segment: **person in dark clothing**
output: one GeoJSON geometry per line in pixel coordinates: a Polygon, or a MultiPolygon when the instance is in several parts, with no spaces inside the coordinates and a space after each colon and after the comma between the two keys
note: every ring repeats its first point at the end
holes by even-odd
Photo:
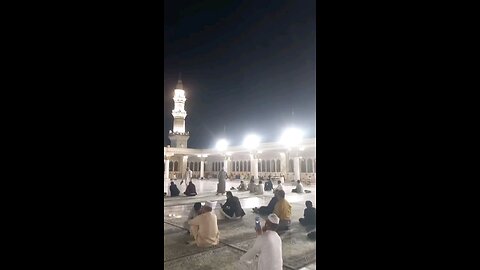
{"type": "Polygon", "coordinates": [[[273,188],[273,184],[271,180],[272,179],[270,179],[266,181],[265,184],[264,190],[267,191],[271,191],[273,188]]]}
{"type": "Polygon", "coordinates": [[[225,217],[229,219],[234,218],[239,218],[244,216],[245,214],[244,210],[242,209],[241,204],[238,198],[238,197],[233,196],[232,192],[228,191],[227,193],[226,191],[227,200],[224,205],[220,204],[221,208],[221,212],[225,217]]]}
{"type": "Polygon", "coordinates": [[[196,196],[197,194],[195,186],[192,182],[193,181],[190,181],[187,187],[185,192],[183,193],[187,196],[196,196]]]}
{"type": "Polygon", "coordinates": [[[312,225],[316,225],[316,210],[313,206],[312,202],[310,201],[306,201],[305,204],[307,208],[305,209],[304,210],[304,218],[300,218],[299,221],[301,225],[306,226],[312,225]]]}
{"type": "Polygon", "coordinates": [[[172,180],[170,188],[170,193],[171,197],[179,196],[180,192],[180,191],[177,187],[175,183],[172,180]]]}
{"type": "Polygon", "coordinates": [[[253,207],[253,212],[262,215],[268,215],[272,213],[273,213],[274,208],[276,203],[278,200],[276,196],[274,196],[270,201],[268,205],[266,206],[262,206],[259,208],[255,207],[254,209],[253,207]]]}

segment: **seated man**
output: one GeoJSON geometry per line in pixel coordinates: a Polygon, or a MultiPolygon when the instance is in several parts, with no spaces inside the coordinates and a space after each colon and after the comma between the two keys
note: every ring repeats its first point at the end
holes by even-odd
{"type": "Polygon", "coordinates": [[[255,194],[258,195],[263,195],[264,193],[264,185],[262,181],[259,181],[259,183],[256,187],[256,191],[255,194]]]}
{"type": "Polygon", "coordinates": [[[191,182],[193,181],[190,181],[184,193],[187,196],[195,196],[197,195],[195,185],[191,182]]]}
{"type": "Polygon", "coordinates": [[[240,181],[240,185],[238,187],[238,191],[247,191],[248,189],[246,187],[245,183],[242,181],[244,180],[240,181]]]}
{"type": "Polygon", "coordinates": [[[313,206],[312,202],[308,200],[305,202],[306,208],[305,210],[304,208],[304,218],[300,218],[299,221],[301,225],[306,226],[312,225],[316,225],[316,210],[313,206]]]}
{"type": "Polygon", "coordinates": [[[274,190],[274,192],[279,190],[283,190],[283,186],[281,181],[279,179],[278,184],[278,185],[274,190]]]}
{"type": "Polygon", "coordinates": [[[184,224],[184,226],[187,230],[188,233],[190,233],[189,228],[190,230],[190,224],[189,226],[188,221],[192,219],[201,214],[201,210],[200,212],[202,206],[200,202],[196,202],[193,207],[190,211],[187,219],[184,224]]]}
{"type": "Polygon", "coordinates": [[[216,246],[219,242],[219,233],[216,215],[212,212],[213,208],[212,209],[213,204],[207,201],[201,210],[201,214],[192,219],[188,221],[188,224],[191,225],[190,230],[191,235],[196,239],[192,242],[188,242],[188,244],[195,243],[199,247],[205,247],[216,246]]]}
{"type": "Polygon", "coordinates": [[[270,214],[267,219],[263,228],[256,229],[257,237],[252,248],[247,251],[240,259],[236,266],[237,269],[252,269],[279,270],[283,269],[282,246],[282,240],[276,231],[279,223],[279,218],[274,214],[270,214]]]}
{"type": "Polygon", "coordinates": [[[276,204],[275,205],[273,213],[277,215],[280,219],[279,226],[279,230],[288,230],[291,222],[291,206],[285,198],[285,192],[282,190],[278,190],[275,194],[278,200],[276,204]]]}
{"type": "Polygon", "coordinates": [[[273,213],[276,202],[277,204],[278,199],[275,195],[270,201],[267,206],[262,206],[259,208],[255,207],[253,210],[253,212],[261,215],[268,215],[272,213],[273,213]]]}
{"type": "Polygon", "coordinates": [[[292,192],[297,193],[304,193],[304,189],[302,184],[300,180],[297,180],[297,184],[295,189],[292,189],[292,192]]]}
{"type": "Polygon", "coordinates": [[[272,179],[268,179],[265,183],[265,186],[264,190],[267,191],[271,191],[273,188],[273,184],[271,180],[272,179]]]}
{"type": "Polygon", "coordinates": [[[238,197],[233,196],[232,192],[228,191],[226,194],[227,200],[224,205],[220,204],[221,208],[220,214],[221,213],[228,219],[236,218],[240,218],[244,216],[246,214],[245,213],[238,198],[238,197]]]}
{"type": "Polygon", "coordinates": [[[170,193],[171,197],[179,196],[180,192],[180,191],[174,182],[172,180],[170,188],[170,193]]]}
{"type": "Polygon", "coordinates": [[[254,179],[250,180],[250,182],[248,186],[248,191],[249,189],[250,193],[255,193],[256,189],[256,186],[254,180],[252,180],[254,179]]]}

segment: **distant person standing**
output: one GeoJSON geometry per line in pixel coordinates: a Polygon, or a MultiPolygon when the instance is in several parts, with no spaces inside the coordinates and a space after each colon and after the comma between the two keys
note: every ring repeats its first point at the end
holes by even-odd
{"type": "Polygon", "coordinates": [[[227,175],[226,176],[226,172],[222,168],[218,175],[218,178],[217,191],[216,195],[222,194],[223,195],[225,194],[226,184],[225,180],[227,175]]]}

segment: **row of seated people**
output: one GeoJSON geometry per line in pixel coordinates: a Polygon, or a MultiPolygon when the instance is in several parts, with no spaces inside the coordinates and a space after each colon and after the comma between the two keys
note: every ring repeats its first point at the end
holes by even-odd
{"type": "MultiPolygon", "coordinates": [[[[280,229],[289,229],[291,216],[291,206],[285,198],[285,192],[282,190],[275,190],[274,192],[275,196],[271,199],[267,206],[256,207],[251,210],[255,213],[264,216],[274,213],[280,218],[280,229]]],[[[312,201],[306,201],[306,208],[304,211],[304,217],[299,220],[300,224],[304,226],[309,226],[316,225],[316,210],[313,206],[312,201]]]]}
{"type": "MultiPolygon", "coordinates": [[[[195,185],[191,182],[193,181],[189,181],[184,193],[186,196],[196,196],[197,194],[195,185]]],[[[180,191],[174,181],[171,181],[171,184],[169,188],[170,194],[171,197],[175,197],[180,195],[180,191]]],[[[166,191],[165,193],[164,191],[164,197],[168,196],[167,195],[166,191]]]]}
{"type": "MultiPolygon", "coordinates": [[[[218,229],[217,218],[213,211],[215,207],[216,203],[207,201],[203,207],[200,202],[195,203],[188,216],[187,222],[185,220],[184,226],[189,234],[195,239],[186,243],[188,244],[195,244],[200,247],[216,246],[219,242],[219,237],[220,233],[218,229]]],[[[254,208],[254,212],[258,214],[268,216],[273,214],[278,218],[277,227],[278,231],[288,230],[290,225],[291,211],[291,206],[285,198],[285,192],[282,190],[276,190],[274,196],[267,207],[254,208]]],[[[242,218],[245,214],[238,197],[234,196],[229,190],[226,194],[227,199],[225,203],[221,205],[220,213],[228,219],[237,219],[242,218]]],[[[316,226],[316,211],[311,201],[305,201],[306,208],[304,211],[304,217],[299,220],[300,224],[304,226],[316,226]]],[[[310,238],[310,233],[308,237],[310,238]]]]}

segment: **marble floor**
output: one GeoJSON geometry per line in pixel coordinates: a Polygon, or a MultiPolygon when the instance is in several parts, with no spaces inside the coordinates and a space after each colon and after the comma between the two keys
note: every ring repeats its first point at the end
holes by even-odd
{"type": "MultiPolygon", "coordinates": [[[[174,270],[187,269],[191,270],[234,269],[234,263],[253,245],[256,235],[254,229],[254,220],[256,215],[250,210],[254,207],[267,205],[273,195],[271,191],[261,195],[255,195],[245,192],[232,191],[233,195],[238,197],[246,214],[241,220],[225,220],[219,213],[219,207],[215,209],[218,219],[218,225],[220,233],[220,244],[212,248],[200,248],[193,245],[186,245],[185,242],[191,239],[183,225],[194,202],[216,201],[223,204],[227,196],[215,195],[217,179],[209,180],[193,180],[199,195],[192,197],[164,197],[164,263],[165,269],[174,270]]],[[[303,216],[306,200],[311,200],[316,208],[316,185],[304,186],[313,193],[300,194],[292,193],[293,183],[284,183],[284,189],[286,193],[286,198],[292,206],[292,222],[291,229],[281,235],[283,255],[284,269],[295,269],[310,270],[316,268],[316,242],[310,240],[306,237],[307,229],[299,224],[298,219],[303,216]]],[[[226,180],[226,190],[239,185],[240,180],[226,180]]],[[[167,191],[170,181],[164,181],[164,190],[167,191]]],[[[176,180],[177,187],[181,180],[176,180]]]]}

